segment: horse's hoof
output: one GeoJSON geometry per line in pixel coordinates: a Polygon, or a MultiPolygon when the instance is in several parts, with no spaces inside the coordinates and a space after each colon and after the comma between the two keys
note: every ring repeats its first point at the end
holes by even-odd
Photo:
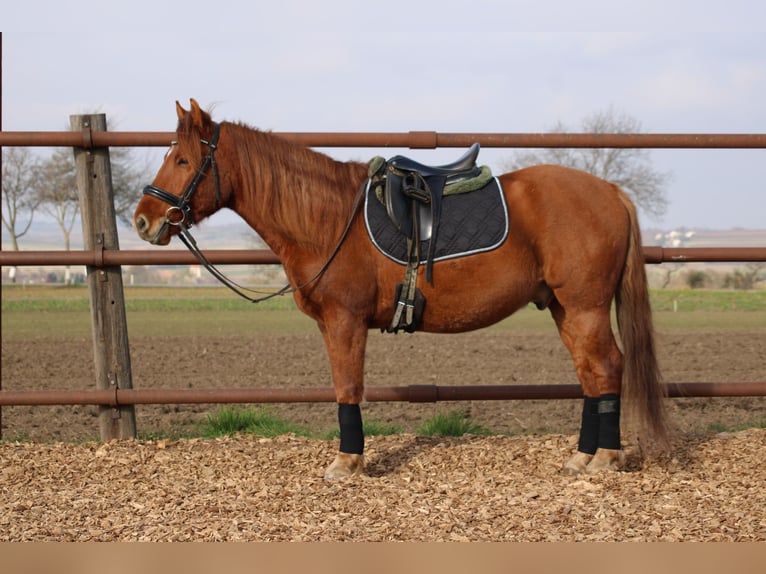
{"type": "Polygon", "coordinates": [[[615,471],[620,470],[625,466],[626,457],[623,450],[604,449],[599,448],[593,458],[588,464],[585,470],[586,474],[596,474],[605,471],[615,471]]]}
{"type": "Polygon", "coordinates": [[[562,469],[562,473],[565,475],[574,476],[585,472],[589,462],[593,459],[593,455],[584,453],[578,451],[569,459],[562,469]]]}
{"type": "Polygon", "coordinates": [[[362,474],[364,470],[364,460],[363,455],[343,453],[342,452],[337,454],[335,459],[325,472],[324,478],[328,480],[335,480],[351,476],[355,474],[362,474]]]}

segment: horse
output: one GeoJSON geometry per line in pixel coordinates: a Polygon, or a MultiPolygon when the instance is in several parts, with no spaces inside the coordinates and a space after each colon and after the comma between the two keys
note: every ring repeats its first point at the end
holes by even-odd
{"type": "MultiPolygon", "coordinates": [[[[570,354],[583,394],[578,448],[564,461],[561,471],[569,476],[624,468],[626,459],[621,436],[621,419],[633,421],[638,443],[653,446],[667,444],[668,428],[664,406],[665,395],[658,364],[637,210],[627,194],[617,186],[585,172],[554,165],[538,165],[497,176],[510,218],[510,231],[497,248],[433,263],[433,281],[423,282],[424,269],[420,266],[415,277],[427,302],[417,329],[427,332],[460,333],[492,325],[531,303],[549,311],[570,354]],[[618,345],[610,322],[613,301],[623,351],[618,345]]],[[[358,191],[368,177],[368,164],[342,161],[241,122],[214,122],[193,98],[187,111],[176,101],[177,133],[151,185],[146,186],[132,218],[139,237],[161,246],[224,207],[234,211],[250,225],[281,260],[297,307],[316,321],[326,348],[337,406],[340,442],[336,456],[324,473],[326,479],[337,479],[364,472],[364,437],[360,404],[364,401],[364,362],[368,330],[387,328],[395,309],[394,294],[404,266],[381,253],[370,240],[360,208],[358,191]]]]}

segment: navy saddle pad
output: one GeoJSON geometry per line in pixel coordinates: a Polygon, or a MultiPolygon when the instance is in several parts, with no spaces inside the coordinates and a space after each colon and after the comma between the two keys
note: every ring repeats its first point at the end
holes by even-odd
{"type": "MultiPolygon", "coordinates": [[[[485,187],[479,190],[458,194],[443,196],[441,214],[434,252],[434,262],[471,255],[492,250],[500,246],[505,240],[509,231],[508,209],[498,179],[493,177],[485,187]]],[[[397,229],[388,216],[386,208],[377,197],[373,188],[368,180],[365,201],[365,222],[370,239],[379,251],[399,264],[407,265],[407,237],[397,229]]],[[[421,264],[426,264],[425,257],[428,253],[430,240],[420,241],[421,264]]]]}

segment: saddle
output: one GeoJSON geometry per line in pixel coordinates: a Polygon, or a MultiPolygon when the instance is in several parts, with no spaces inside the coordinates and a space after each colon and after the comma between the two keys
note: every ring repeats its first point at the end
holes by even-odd
{"type": "Polygon", "coordinates": [[[398,285],[396,291],[396,307],[393,320],[386,331],[393,332],[403,329],[408,332],[414,332],[419,324],[425,304],[425,298],[416,286],[418,269],[421,260],[420,241],[429,240],[429,246],[426,258],[426,280],[433,284],[433,252],[439,228],[443,194],[448,189],[456,189],[460,193],[480,188],[491,176],[488,169],[477,166],[476,161],[481,147],[476,142],[461,158],[449,164],[437,166],[426,165],[404,156],[398,155],[386,160],[380,157],[372,158],[369,167],[369,183],[374,189],[379,200],[385,205],[388,216],[396,228],[407,237],[407,269],[404,282],[398,285]]]}
{"type": "Polygon", "coordinates": [[[370,164],[369,176],[379,198],[385,205],[390,219],[399,230],[407,236],[412,236],[416,221],[420,241],[432,239],[438,227],[442,195],[446,187],[478,177],[482,171],[475,163],[481,146],[476,142],[461,158],[449,164],[438,166],[425,165],[405,156],[397,155],[387,161],[379,157],[374,158],[370,164]]]}

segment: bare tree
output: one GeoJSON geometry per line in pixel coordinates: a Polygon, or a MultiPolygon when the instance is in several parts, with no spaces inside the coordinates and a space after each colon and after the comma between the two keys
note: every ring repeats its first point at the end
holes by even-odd
{"type": "Polygon", "coordinates": [[[761,278],[761,274],[766,268],[766,263],[760,262],[752,262],[745,266],[744,271],[740,269],[736,270],[733,274],[728,274],[724,281],[724,287],[729,288],[745,290],[754,289],[761,278]]]}
{"type": "MultiPolygon", "coordinates": [[[[42,162],[39,169],[40,176],[36,182],[36,192],[40,210],[53,217],[61,230],[63,237],[63,248],[70,251],[72,232],[80,214],[80,205],[76,185],[76,169],[72,151],[67,148],[57,148],[48,160],[42,162]]],[[[140,183],[145,177],[145,171],[137,170],[132,167],[129,150],[125,148],[116,148],[110,151],[110,160],[112,171],[112,183],[114,192],[115,210],[118,218],[126,224],[130,224],[130,212],[137,199],[140,183]]],[[[65,270],[65,282],[70,283],[70,270],[68,266],[65,270]]]]}
{"type": "MultiPolygon", "coordinates": [[[[71,151],[66,148],[57,148],[53,153],[50,158],[42,163],[37,188],[37,193],[40,204],[40,210],[49,215],[55,220],[62,232],[63,238],[63,248],[67,251],[71,249],[71,235],[79,214],[80,208],[77,194],[75,172],[71,151]]],[[[68,285],[71,281],[71,272],[70,267],[66,265],[64,282],[68,285]]]]}
{"type": "Polygon", "coordinates": [[[65,251],[71,249],[71,234],[80,211],[76,186],[75,169],[71,151],[66,148],[57,148],[48,160],[43,161],[40,172],[41,176],[37,186],[37,193],[40,203],[40,210],[53,217],[63,233],[65,251]]]}
{"type": "MultiPolygon", "coordinates": [[[[639,148],[547,148],[537,151],[520,151],[505,164],[505,169],[514,170],[530,165],[543,163],[563,165],[585,171],[618,185],[628,192],[640,209],[653,218],[661,217],[667,209],[667,200],[665,196],[665,187],[671,178],[670,172],[658,172],[652,168],[648,150],[639,148]]],[[[602,134],[609,133],[624,134],[641,132],[640,122],[625,114],[620,114],[611,109],[585,117],[581,125],[581,132],[602,134]]],[[[559,121],[549,132],[554,133],[569,133],[569,128],[559,121]]]]}
{"type": "Polygon", "coordinates": [[[683,264],[669,263],[663,263],[662,265],[658,265],[657,268],[663,279],[662,282],[661,289],[666,289],[670,285],[673,275],[678,273],[683,267],[683,264]]]}
{"type": "Polygon", "coordinates": [[[132,219],[133,211],[141,196],[143,188],[146,182],[151,180],[152,174],[148,160],[144,159],[142,163],[133,156],[130,148],[114,147],[110,149],[110,159],[115,207],[115,211],[118,219],[127,226],[132,226],[132,219]]]}
{"type": "Polygon", "coordinates": [[[11,250],[19,250],[19,239],[29,231],[39,202],[35,192],[39,176],[40,162],[31,152],[28,148],[2,148],[2,224],[9,234],[11,242],[11,250]]]}
{"type": "MultiPolygon", "coordinates": [[[[75,164],[71,150],[64,148],[58,148],[47,161],[42,162],[40,171],[42,175],[36,187],[41,209],[55,218],[64,235],[65,250],[70,248],[70,238],[74,223],[80,214],[80,208],[76,186],[75,164]]],[[[132,209],[140,197],[141,183],[147,179],[148,167],[137,168],[128,148],[111,148],[110,158],[116,215],[126,226],[131,224],[132,209]]]]}
{"type": "MultiPolygon", "coordinates": [[[[34,190],[39,174],[39,160],[32,154],[28,148],[2,148],[2,225],[9,233],[11,245],[11,250],[19,251],[19,239],[29,231],[38,205],[38,201],[34,190]]],[[[9,267],[9,278],[14,284],[16,281],[16,267],[9,267]]]]}

